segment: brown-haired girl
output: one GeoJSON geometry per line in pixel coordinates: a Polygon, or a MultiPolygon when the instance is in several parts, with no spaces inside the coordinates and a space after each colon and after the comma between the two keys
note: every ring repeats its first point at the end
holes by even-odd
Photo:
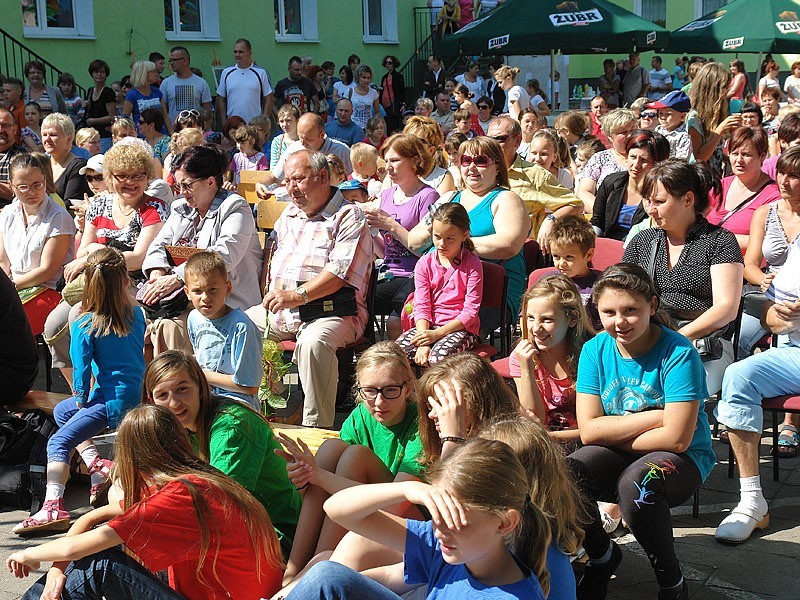
{"type": "Polygon", "coordinates": [[[479,342],[480,320],[478,315],[482,298],[483,286],[483,267],[479,258],[473,253],[474,247],[470,239],[470,220],[465,208],[459,204],[450,202],[442,205],[434,212],[432,219],[432,239],[436,251],[427,254],[418,260],[414,268],[414,283],[413,318],[416,325],[398,337],[397,344],[419,365],[434,364],[446,356],[469,349],[479,342]]]}
{"type": "Polygon", "coordinates": [[[584,343],[593,336],[581,295],[575,285],[566,275],[554,274],[542,278],[527,291],[522,300],[522,315],[520,319],[522,338],[509,359],[509,370],[515,381],[521,404],[549,431],[552,438],[561,442],[574,442],[580,439],[575,410],[575,383],[579,356],[584,343]]]}
{"type": "Polygon", "coordinates": [[[198,458],[182,425],[168,408],[144,405],[132,409],[120,425],[116,445],[117,466],[115,472],[124,494],[123,506],[116,502],[89,513],[77,521],[68,537],[13,553],[6,561],[9,569],[18,577],[26,576],[44,561],[61,561],[33,586],[26,597],[37,598],[47,589],[57,588],[61,579],[64,596],[75,597],[157,597],[165,600],[227,598],[254,600],[272,595],[278,590],[282,565],[279,545],[268,515],[259,501],[240,485],[198,458]],[[136,554],[142,564],[116,547],[121,544],[136,554]],[[154,573],[167,569],[169,576],[169,586],[154,573]],[[66,561],[74,561],[63,571],[66,561]]]}
{"type": "Polygon", "coordinates": [[[141,384],[144,371],[144,346],[145,320],[143,310],[134,307],[128,290],[129,280],[125,259],[119,251],[104,247],[87,258],[82,303],[85,312],[72,324],[70,353],[73,365],[73,396],[60,402],[54,409],[54,417],[59,426],[58,431],[49,439],[47,447],[48,456],[45,499],[42,509],[15,527],[12,532],[23,536],[35,531],[64,531],[69,528],[70,514],[64,508],[64,488],[69,475],[70,454],[76,447],[91,474],[90,503],[93,505],[103,499],[110,485],[109,474],[113,463],[100,457],[91,438],[109,427],[116,428],[128,410],[137,404],[141,397],[141,384]]]}

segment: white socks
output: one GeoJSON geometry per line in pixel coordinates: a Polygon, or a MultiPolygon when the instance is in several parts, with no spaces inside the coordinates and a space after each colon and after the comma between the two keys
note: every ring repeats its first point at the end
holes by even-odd
{"type": "Polygon", "coordinates": [[[760,476],[751,476],[753,477],[740,478],[740,501],[739,506],[756,515],[765,515],[768,511],[768,506],[763,494],[760,481],[760,476]]]}
{"type": "MultiPolygon", "coordinates": [[[[91,466],[95,459],[99,457],[96,445],[92,444],[80,452],[81,457],[88,469],[91,466]]],[[[107,478],[102,472],[97,472],[90,475],[91,485],[97,485],[103,483],[107,478]]]]}
{"type": "Polygon", "coordinates": [[[51,483],[46,483],[45,497],[45,501],[61,499],[64,495],[65,489],[65,484],[55,483],[51,483]]]}

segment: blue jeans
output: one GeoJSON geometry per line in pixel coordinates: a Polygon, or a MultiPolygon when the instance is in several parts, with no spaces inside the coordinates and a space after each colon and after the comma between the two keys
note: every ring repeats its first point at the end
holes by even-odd
{"type": "Polygon", "coordinates": [[[103,154],[109,150],[113,144],[113,141],[111,137],[105,138],[100,137],[100,152],[103,154]]]}
{"type": "Polygon", "coordinates": [[[401,597],[380,584],[345,566],[331,561],[324,561],[313,566],[300,580],[296,587],[291,591],[285,600],[342,600],[360,598],[369,598],[373,600],[401,600],[401,597]]]}
{"type": "MultiPolygon", "coordinates": [[[[123,552],[118,548],[111,548],[71,563],[65,572],[66,582],[61,596],[62,600],[101,600],[105,598],[117,600],[182,600],[183,596],[178,594],[151,572],[123,552]]],[[[45,574],[23,595],[22,600],[38,600],[43,592],[46,579],[45,574]]]]}
{"type": "Polygon", "coordinates": [[[47,446],[48,462],[58,462],[69,463],[70,455],[77,445],[106,429],[108,424],[105,404],[99,402],[83,407],[78,406],[81,397],[72,396],[55,406],[53,413],[59,428],[49,440],[47,446]]]}
{"type": "Polygon", "coordinates": [[[714,411],[717,420],[731,429],[735,430],[761,433],[763,428],[763,414],[761,403],[763,399],[783,395],[800,393],[800,348],[792,346],[773,348],[732,364],[727,369],[724,376],[721,399],[714,411]]]}

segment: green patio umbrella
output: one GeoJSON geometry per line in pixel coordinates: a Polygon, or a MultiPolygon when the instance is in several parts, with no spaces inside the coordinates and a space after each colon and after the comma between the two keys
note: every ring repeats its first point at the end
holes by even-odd
{"type": "Polygon", "coordinates": [[[465,54],[470,55],[492,54],[513,55],[550,54],[559,50],[564,54],[581,54],[611,52],[628,52],[634,49],[645,50],[665,47],[669,39],[669,31],[606,0],[570,0],[558,2],[550,0],[507,0],[502,5],[484,17],[473,22],[441,41],[440,50],[443,55],[465,54]]]}
{"type": "Polygon", "coordinates": [[[733,0],[721,8],[689,23],[671,33],[669,48],[671,52],[704,54],[708,53],[731,52],[755,53],[760,52],[789,53],[800,53],[800,0],[733,0]]]}

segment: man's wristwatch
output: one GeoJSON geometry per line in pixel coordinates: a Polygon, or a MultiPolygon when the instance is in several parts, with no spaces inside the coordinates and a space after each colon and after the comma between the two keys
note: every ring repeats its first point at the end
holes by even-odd
{"type": "Polygon", "coordinates": [[[308,302],[308,293],[304,286],[299,286],[294,290],[296,294],[297,294],[301,297],[303,305],[307,304],[308,302]]]}
{"type": "Polygon", "coordinates": [[[553,222],[557,221],[557,217],[552,213],[546,215],[545,220],[553,221],[553,222]]]}

